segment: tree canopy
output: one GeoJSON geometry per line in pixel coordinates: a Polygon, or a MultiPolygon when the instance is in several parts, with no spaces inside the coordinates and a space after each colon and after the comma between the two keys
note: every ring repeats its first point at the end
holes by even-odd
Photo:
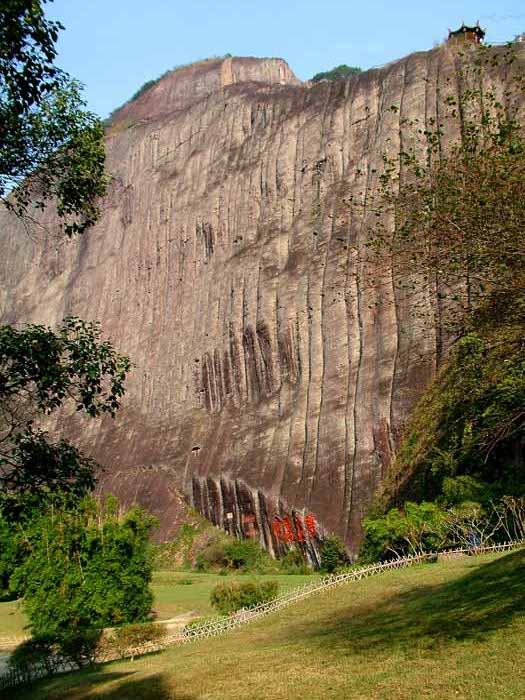
{"type": "Polygon", "coordinates": [[[6,326],[0,327],[0,485],[3,489],[0,505],[29,499],[32,504],[56,490],[82,493],[93,488],[93,462],[81,455],[75,447],[62,440],[50,444],[44,431],[33,428],[33,421],[38,415],[51,413],[70,401],[76,408],[92,417],[107,413],[113,416],[119,407],[124,390],[124,381],[130,367],[130,359],[117,353],[109,342],[101,341],[99,326],[70,316],[57,330],[37,325],[30,325],[22,329],[6,326]]]}
{"type": "Polygon", "coordinates": [[[85,109],[80,85],[54,64],[57,38],[62,26],[45,18],[42,6],[47,0],[7,0],[0,6],[0,201],[25,223],[34,223],[34,210],[41,210],[53,200],[65,234],[81,233],[94,224],[98,216],[97,199],[105,194],[103,128],[99,118],[85,109]]]}
{"type": "MultiPolygon", "coordinates": [[[[55,65],[57,39],[62,25],[46,18],[42,9],[47,0],[7,0],[0,5],[0,199],[10,212],[26,223],[35,223],[34,213],[52,203],[66,235],[82,233],[98,219],[97,198],[105,193],[103,130],[100,120],[84,109],[80,85],[55,65]]],[[[66,318],[57,330],[38,325],[16,328],[8,325],[0,327],[0,485],[2,489],[1,507],[14,515],[14,510],[34,506],[57,490],[79,495],[94,487],[93,463],[65,441],[50,442],[45,432],[33,424],[36,419],[57,409],[67,402],[92,417],[105,413],[113,415],[119,407],[130,362],[106,341],[102,341],[99,326],[74,318],[66,318]]]]}
{"type": "Polygon", "coordinates": [[[24,605],[34,633],[53,633],[84,628],[98,628],[146,620],[151,608],[153,597],[148,585],[151,580],[152,570],[149,542],[149,533],[156,520],[139,507],[134,507],[121,516],[115,499],[109,497],[105,504],[89,498],[66,510],[53,508],[31,521],[20,538],[28,553],[12,577],[11,584],[25,599],[24,605]]]}
{"type": "Polygon", "coordinates": [[[525,227],[525,140],[520,116],[525,80],[514,53],[506,50],[457,55],[459,93],[445,94],[440,121],[431,120],[424,126],[411,122],[414,132],[405,139],[406,148],[395,158],[385,157],[378,191],[370,194],[375,216],[365,257],[368,262],[389,259],[399,295],[410,304],[414,315],[430,315],[435,332],[439,371],[407,422],[404,439],[377,499],[378,515],[364,520],[366,535],[364,549],[400,552],[410,539],[410,548],[431,545],[430,534],[437,535],[445,523],[449,544],[464,545],[470,532],[502,539],[516,528],[504,525],[510,519],[519,520],[508,508],[522,508],[525,491],[524,447],[525,443],[525,251],[522,238],[525,227]],[[486,63],[492,68],[502,65],[510,88],[502,99],[487,89],[486,63]],[[427,533],[407,536],[405,531],[418,524],[430,528],[427,533]]]}
{"type": "Polygon", "coordinates": [[[355,66],[349,66],[345,64],[341,64],[333,69],[317,73],[312,78],[312,82],[319,82],[325,80],[331,81],[350,77],[362,73],[362,68],[355,66]]]}

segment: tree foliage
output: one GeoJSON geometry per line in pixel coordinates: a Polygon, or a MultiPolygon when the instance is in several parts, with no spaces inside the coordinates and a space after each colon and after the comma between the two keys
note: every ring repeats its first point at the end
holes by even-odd
{"type": "Polygon", "coordinates": [[[451,504],[442,498],[437,502],[427,502],[415,503],[407,500],[402,508],[393,508],[383,515],[372,515],[365,519],[363,523],[365,534],[359,553],[360,560],[366,562],[427,552],[458,548],[471,550],[498,542],[523,540],[525,536],[525,497],[506,496],[496,502],[489,501],[484,505],[467,499],[451,504]]]}
{"type": "Polygon", "coordinates": [[[469,54],[459,70],[458,79],[463,87],[458,96],[452,93],[443,98],[442,110],[447,110],[440,123],[431,117],[423,128],[417,121],[405,124],[407,147],[394,158],[385,157],[378,191],[370,195],[376,215],[372,228],[369,249],[383,256],[389,255],[395,268],[404,274],[397,276],[397,285],[411,295],[414,308],[428,306],[428,299],[433,297],[435,322],[458,336],[480,315],[497,317],[508,302],[517,297],[523,300],[525,293],[525,252],[522,235],[525,225],[525,144],[522,125],[516,120],[516,105],[523,96],[525,81],[518,73],[510,88],[506,105],[499,101],[495,93],[485,88],[485,61],[502,65],[509,70],[516,56],[504,54],[499,58],[483,54],[475,62],[469,54]]]}
{"type": "Polygon", "coordinates": [[[120,404],[120,399],[124,392],[123,383],[130,366],[129,360],[116,352],[108,341],[100,341],[100,329],[98,324],[85,322],[75,317],[67,317],[56,331],[44,326],[30,325],[20,330],[7,326],[0,327],[0,401],[4,403],[28,397],[39,411],[48,414],[57,408],[67,399],[74,401],[77,410],[83,410],[93,417],[105,412],[113,416],[120,404]]]}
{"type": "Polygon", "coordinates": [[[444,516],[442,510],[437,504],[425,502],[419,504],[408,501],[403,507],[390,509],[383,517],[369,517],[363,522],[365,537],[360,553],[360,558],[366,561],[373,561],[384,556],[400,556],[410,554],[417,554],[439,548],[440,542],[440,536],[444,516]]]}
{"type": "Polygon", "coordinates": [[[345,64],[341,64],[333,69],[317,73],[312,78],[312,82],[319,82],[325,80],[331,81],[350,77],[361,73],[362,69],[356,66],[349,66],[345,64]]]}
{"type": "Polygon", "coordinates": [[[456,55],[457,83],[461,88],[444,95],[440,121],[430,119],[423,128],[415,122],[405,124],[405,148],[397,158],[385,158],[378,191],[369,194],[376,219],[370,229],[370,244],[365,257],[390,261],[396,284],[415,315],[430,313],[436,336],[436,354],[441,366],[436,378],[414,410],[405,430],[405,437],[379,498],[384,512],[394,505],[403,507],[404,501],[473,502],[485,507],[506,495],[520,497],[525,493],[524,447],[525,443],[525,368],[523,351],[525,340],[525,251],[522,240],[525,227],[525,141],[519,111],[524,98],[525,79],[515,55],[505,50],[476,50],[456,55]],[[508,89],[501,99],[488,88],[487,67],[505,71],[508,89]]]}
{"type": "Polygon", "coordinates": [[[31,325],[18,330],[10,326],[0,327],[0,484],[2,488],[0,507],[6,512],[42,504],[48,495],[58,491],[66,492],[80,496],[91,490],[94,484],[94,463],[66,441],[49,442],[45,432],[33,427],[33,419],[39,414],[50,414],[67,402],[72,402],[77,411],[83,411],[93,418],[105,412],[113,416],[118,408],[124,391],[124,382],[130,367],[129,359],[117,353],[110,343],[101,340],[99,326],[70,316],[56,331],[43,326],[31,325]]]}
{"type": "Polygon", "coordinates": [[[62,25],[45,18],[42,6],[46,0],[7,0],[0,8],[0,201],[24,223],[35,223],[33,211],[44,209],[52,200],[66,235],[81,233],[94,224],[98,217],[97,199],[105,194],[103,128],[97,117],[86,110],[79,83],[72,80],[54,64],[56,53],[55,44],[62,25]]]}
{"type": "Polygon", "coordinates": [[[407,425],[405,438],[383,488],[382,500],[385,505],[399,504],[406,500],[430,500],[445,495],[449,501],[453,491],[460,499],[462,491],[470,494],[469,499],[482,502],[508,495],[525,495],[525,469],[523,460],[525,387],[525,359],[523,351],[523,329],[518,320],[515,328],[507,327],[469,333],[458,341],[438,375],[416,407],[407,425]]]}
{"type": "Polygon", "coordinates": [[[10,582],[11,576],[16,567],[23,561],[23,554],[13,524],[7,520],[0,510],[0,600],[10,597],[10,582]]]}
{"type": "Polygon", "coordinates": [[[328,573],[332,573],[338,569],[350,563],[350,561],[344,544],[340,538],[335,535],[331,535],[324,540],[320,547],[321,569],[328,573]]]}
{"type": "Polygon", "coordinates": [[[29,682],[42,676],[51,675],[64,670],[64,661],[71,663],[79,669],[95,664],[102,631],[99,629],[70,630],[58,633],[43,633],[35,635],[18,645],[11,655],[8,662],[11,669],[15,670],[24,675],[29,682]]]}
{"type": "Polygon", "coordinates": [[[42,6],[47,0],[4,0],[0,8],[0,94],[2,111],[8,106],[13,109],[23,112],[39,101],[42,96],[55,88],[62,72],[53,64],[57,53],[55,45],[62,26],[59,22],[48,20],[44,15],[42,6]]]}
{"type": "Polygon", "coordinates": [[[52,507],[41,517],[36,516],[21,529],[23,543],[29,553],[11,577],[11,584],[24,599],[24,607],[34,633],[60,633],[82,629],[99,628],[146,620],[151,608],[152,596],[149,588],[152,572],[149,541],[149,533],[156,520],[137,506],[120,515],[115,503],[110,501],[104,506],[94,499],[89,498],[82,501],[74,508],[63,509],[52,507]]]}

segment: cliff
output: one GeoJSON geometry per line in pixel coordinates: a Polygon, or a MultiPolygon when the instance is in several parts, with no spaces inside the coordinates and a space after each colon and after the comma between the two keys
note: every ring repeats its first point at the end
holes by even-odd
{"type": "MultiPolygon", "coordinates": [[[[354,549],[360,536],[360,523],[390,463],[409,411],[434,375],[443,344],[438,304],[431,294],[417,302],[424,313],[413,314],[414,299],[396,283],[404,274],[386,259],[378,263],[362,257],[375,215],[363,193],[376,188],[384,153],[394,155],[416,143],[413,124],[441,118],[442,98],[462,89],[457,53],[443,46],[343,81],[302,87],[284,61],[275,59],[228,59],[203,62],[171,73],[113,115],[107,134],[107,166],[112,179],[99,224],[79,240],[69,241],[52,234],[56,223],[50,210],[39,217],[49,234],[25,236],[18,224],[1,212],[0,311],[2,322],[55,322],[69,313],[100,322],[106,334],[135,363],[124,406],[116,421],[82,422],[64,413],[57,427],[105,465],[102,485],[128,500],[139,498],[161,517],[163,538],[177,525],[177,489],[202,513],[229,531],[258,537],[273,552],[292,539],[313,540],[324,531],[340,533],[354,549]],[[362,208],[349,207],[350,196],[361,196],[362,208]]],[[[483,78],[503,101],[511,81],[510,67],[492,66],[483,78]]]]}

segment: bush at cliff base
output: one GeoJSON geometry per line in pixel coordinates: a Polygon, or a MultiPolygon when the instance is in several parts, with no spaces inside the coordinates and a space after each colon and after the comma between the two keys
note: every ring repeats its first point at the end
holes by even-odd
{"type": "Polygon", "coordinates": [[[344,545],[340,538],[335,535],[327,537],[320,547],[321,567],[322,572],[333,573],[338,569],[348,565],[350,561],[344,545]]]}
{"type": "Polygon", "coordinates": [[[269,573],[277,570],[278,566],[270,557],[266,551],[262,549],[258,542],[251,540],[240,540],[219,536],[212,539],[199,553],[196,558],[197,569],[203,571],[233,570],[256,573],[269,573]]]}
{"type": "Polygon", "coordinates": [[[301,550],[297,548],[294,548],[289,550],[280,560],[280,565],[283,572],[292,575],[305,575],[313,572],[304,555],[301,550]]]}

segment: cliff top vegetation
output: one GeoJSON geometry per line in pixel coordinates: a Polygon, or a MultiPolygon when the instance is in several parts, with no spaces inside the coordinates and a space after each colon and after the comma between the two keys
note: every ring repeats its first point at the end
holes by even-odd
{"type": "Polygon", "coordinates": [[[325,80],[331,81],[333,80],[342,79],[360,74],[363,70],[359,67],[355,66],[349,66],[345,64],[338,65],[332,69],[315,74],[312,78],[312,82],[319,82],[325,80]]]}

